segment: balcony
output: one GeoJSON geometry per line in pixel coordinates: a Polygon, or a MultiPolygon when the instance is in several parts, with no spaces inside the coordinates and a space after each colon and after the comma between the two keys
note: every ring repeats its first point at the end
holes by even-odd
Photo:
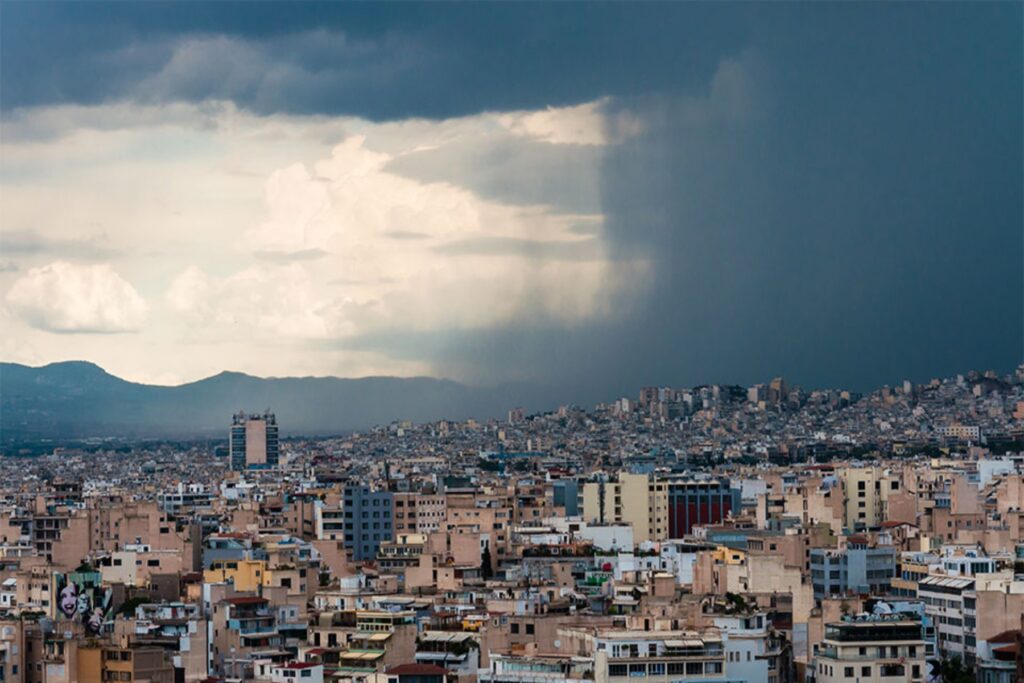
{"type": "Polygon", "coordinates": [[[869,654],[857,654],[846,652],[840,656],[837,649],[833,647],[824,647],[818,651],[817,657],[832,660],[839,662],[876,662],[883,665],[896,664],[901,664],[906,661],[924,661],[925,655],[923,646],[914,657],[903,653],[896,656],[869,654]]]}

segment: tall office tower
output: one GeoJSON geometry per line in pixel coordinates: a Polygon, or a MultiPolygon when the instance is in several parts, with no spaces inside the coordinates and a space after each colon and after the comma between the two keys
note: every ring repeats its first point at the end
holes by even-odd
{"type": "Polygon", "coordinates": [[[248,469],[267,469],[277,466],[279,461],[279,447],[278,428],[275,415],[269,412],[248,415],[242,411],[233,416],[233,421],[230,430],[229,448],[231,469],[237,471],[248,469]]]}
{"type": "Polygon", "coordinates": [[[777,377],[772,379],[767,390],[767,399],[770,404],[777,405],[783,402],[786,398],[786,392],[785,383],[782,377],[777,377]]]}

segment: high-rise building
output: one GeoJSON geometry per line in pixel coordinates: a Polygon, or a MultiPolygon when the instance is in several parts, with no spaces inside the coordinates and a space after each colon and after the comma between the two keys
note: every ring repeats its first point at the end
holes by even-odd
{"type": "Polygon", "coordinates": [[[275,414],[268,412],[261,414],[249,414],[239,412],[233,416],[233,421],[230,429],[229,450],[231,469],[237,471],[248,469],[266,469],[276,467],[279,461],[279,445],[278,428],[275,414]]]}

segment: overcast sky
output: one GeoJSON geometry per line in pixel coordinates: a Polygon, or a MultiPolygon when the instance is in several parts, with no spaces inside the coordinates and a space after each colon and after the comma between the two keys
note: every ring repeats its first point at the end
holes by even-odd
{"type": "Polygon", "coordinates": [[[869,387],[990,367],[1005,372],[1024,359],[1024,175],[1021,3],[919,3],[889,4],[314,4],[0,3],[0,357],[29,364],[84,358],[130,380],[177,384],[229,369],[260,375],[437,375],[475,383],[526,381],[576,386],[580,398],[608,398],[645,384],[752,383],[780,374],[806,386],[869,387]]]}

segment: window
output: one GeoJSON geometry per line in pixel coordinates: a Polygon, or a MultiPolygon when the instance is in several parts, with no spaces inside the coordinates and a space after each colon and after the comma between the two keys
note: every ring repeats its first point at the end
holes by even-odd
{"type": "Polygon", "coordinates": [[[528,635],[532,635],[535,633],[535,629],[534,624],[530,623],[526,623],[528,624],[525,624],[525,633],[528,635]]]}
{"type": "Polygon", "coordinates": [[[517,623],[512,623],[510,627],[511,633],[514,634],[518,634],[520,630],[519,628],[519,624],[517,623]]]}
{"type": "Polygon", "coordinates": [[[848,678],[853,678],[854,676],[854,667],[850,666],[851,667],[845,667],[844,671],[844,675],[848,678]]]}
{"type": "Polygon", "coordinates": [[[865,677],[870,677],[871,675],[871,671],[872,667],[870,666],[862,666],[861,671],[861,675],[865,677]]]}

